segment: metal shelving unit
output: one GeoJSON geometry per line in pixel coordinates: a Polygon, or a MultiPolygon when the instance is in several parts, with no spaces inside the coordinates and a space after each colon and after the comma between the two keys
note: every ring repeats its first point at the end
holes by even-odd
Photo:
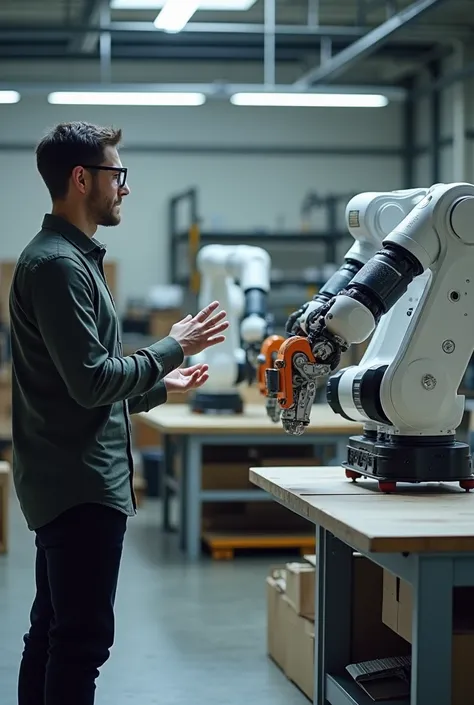
{"type": "MultiPolygon", "coordinates": [[[[288,245],[293,248],[297,247],[308,246],[314,250],[314,261],[310,261],[312,266],[321,267],[328,263],[338,264],[341,254],[338,250],[345,245],[347,250],[351,242],[350,234],[337,228],[337,211],[343,201],[345,204],[352,194],[322,197],[309,193],[304,200],[301,209],[302,219],[308,218],[312,209],[316,208],[325,210],[326,227],[321,231],[304,230],[296,231],[252,231],[228,230],[208,231],[200,229],[202,220],[199,211],[197,187],[193,187],[171,198],[169,204],[169,269],[171,283],[182,285],[196,295],[199,289],[199,278],[196,266],[197,253],[202,245],[213,243],[244,244],[258,244],[270,252],[280,245],[288,245]],[[181,228],[179,222],[180,209],[187,209],[187,224],[181,228]],[[188,270],[182,272],[179,265],[185,261],[188,270]]],[[[299,303],[325,282],[327,277],[307,279],[295,272],[283,277],[277,277],[272,280],[272,291],[290,287],[306,289],[306,293],[298,292],[299,303]]]]}

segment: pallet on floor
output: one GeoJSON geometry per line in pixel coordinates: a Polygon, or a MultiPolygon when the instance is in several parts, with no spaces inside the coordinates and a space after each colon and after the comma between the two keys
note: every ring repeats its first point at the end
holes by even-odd
{"type": "Polygon", "coordinates": [[[301,555],[315,551],[315,539],[314,534],[292,534],[228,532],[204,532],[202,536],[203,543],[209,548],[213,560],[233,560],[236,550],[243,549],[253,549],[262,550],[273,549],[277,550],[294,549],[298,549],[301,555]]]}

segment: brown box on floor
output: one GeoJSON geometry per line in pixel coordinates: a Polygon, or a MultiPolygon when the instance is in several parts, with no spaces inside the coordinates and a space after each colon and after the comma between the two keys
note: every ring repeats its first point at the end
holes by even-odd
{"type": "Polygon", "coordinates": [[[286,674],[287,656],[287,631],[286,627],[287,623],[287,613],[291,608],[288,602],[283,600],[286,587],[286,572],[284,568],[272,570],[266,579],[267,603],[267,653],[286,674]]]}
{"type": "Polygon", "coordinates": [[[286,596],[296,614],[310,620],[314,620],[315,604],[315,571],[314,567],[308,563],[294,562],[286,564],[286,596]]]}
{"type": "Polygon", "coordinates": [[[283,614],[286,619],[287,637],[286,667],[285,672],[287,676],[312,702],[314,693],[314,659],[315,633],[314,621],[305,618],[297,614],[293,608],[287,596],[283,596],[282,601],[288,604],[283,614]]]}
{"type": "Polygon", "coordinates": [[[272,570],[266,580],[267,590],[267,653],[286,675],[289,680],[293,682],[312,700],[313,696],[314,678],[314,623],[298,615],[292,606],[286,594],[286,581],[287,571],[285,567],[272,570]]]}
{"type": "MultiPolygon", "coordinates": [[[[474,616],[472,612],[472,607],[474,596],[474,588],[461,588],[454,590],[452,661],[452,695],[450,705],[471,705],[474,701],[474,687],[472,683],[472,665],[474,658],[474,616]]],[[[384,570],[383,589],[383,602],[382,619],[385,624],[411,644],[412,636],[412,611],[413,607],[412,588],[410,584],[389,572],[384,570]]]]}

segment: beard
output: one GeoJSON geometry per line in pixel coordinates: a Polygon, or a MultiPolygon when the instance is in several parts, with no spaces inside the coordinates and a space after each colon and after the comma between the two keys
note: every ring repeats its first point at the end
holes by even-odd
{"type": "Polygon", "coordinates": [[[90,195],[87,206],[89,215],[92,221],[97,225],[108,227],[115,226],[119,224],[121,220],[121,216],[117,207],[122,201],[115,198],[108,198],[103,196],[98,189],[94,189],[90,195]]]}

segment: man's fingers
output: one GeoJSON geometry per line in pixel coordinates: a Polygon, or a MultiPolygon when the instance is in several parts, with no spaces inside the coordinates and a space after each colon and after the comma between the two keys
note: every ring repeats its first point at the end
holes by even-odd
{"type": "Polygon", "coordinates": [[[202,322],[208,318],[219,306],[219,301],[214,301],[207,306],[198,313],[195,318],[198,322],[202,322]]]}
{"type": "Polygon", "coordinates": [[[206,329],[215,325],[221,321],[225,318],[227,314],[226,311],[221,311],[216,314],[204,322],[204,326],[206,329]]]}
{"type": "Polygon", "coordinates": [[[206,382],[209,377],[208,371],[201,373],[198,371],[191,376],[186,381],[185,389],[195,388],[199,387],[206,382]]]}
{"type": "Polygon", "coordinates": [[[213,327],[208,330],[206,330],[206,336],[209,337],[213,337],[213,336],[226,330],[229,326],[229,322],[225,321],[213,327]]]}
{"type": "Polygon", "coordinates": [[[209,376],[210,375],[206,373],[198,377],[198,378],[194,383],[194,388],[197,388],[201,386],[208,380],[209,376]]]}
{"type": "Polygon", "coordinates": [[[208,338],[206,347],[208,347],[224,342],[226,338],[225,337],[224,335],[218,335],[209,339],[208,338]]]}
{"type": "Polygon", "coordinates": [[[183,369],[182,368],[181,373],[184,375],[189,376],[197,372],[207,371],[208,369],[208,364],[198,363],[194,365],[183,369]]]}

